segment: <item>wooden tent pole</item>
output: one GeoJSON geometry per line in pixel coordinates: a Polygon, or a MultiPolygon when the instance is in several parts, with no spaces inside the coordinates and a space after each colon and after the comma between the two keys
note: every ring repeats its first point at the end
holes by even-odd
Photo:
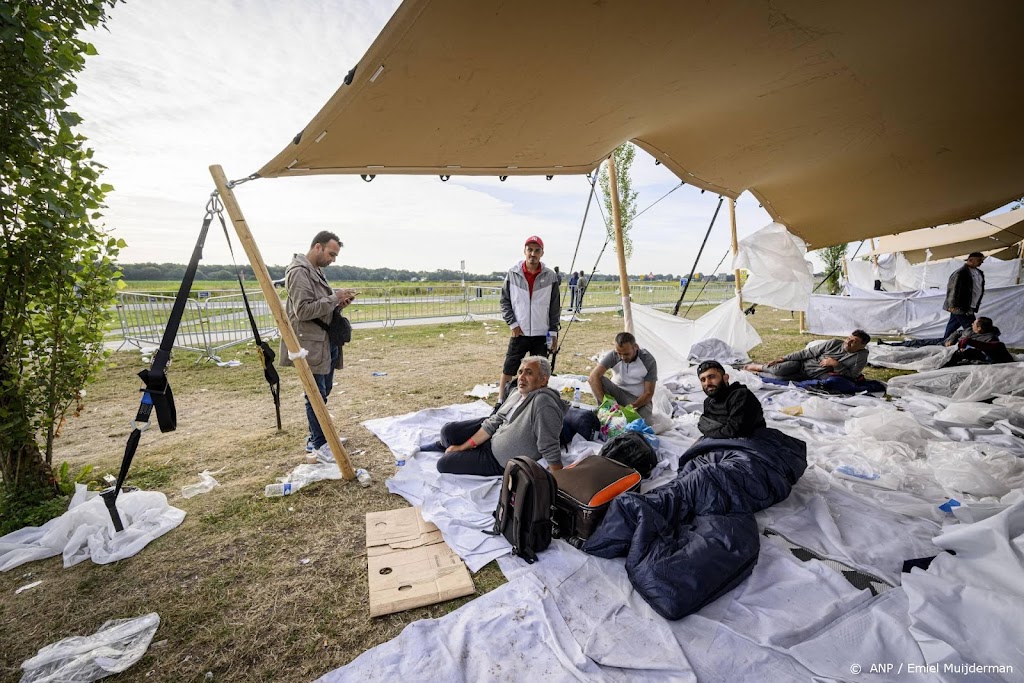
{"type": "MultiPolygon", "coordinates": [[[[209,168],[222,201],[246,253],[288,350],[294,354],[300,351],[300,344],[279,297],[271,282],[268,271],[221,166],[212,164],[209,168]]],[[[326,406],[305,357],[293,359],[299,378],[338,465],[344,480],[354,480],[355,474],[350,459],[333,426],[326,406]]]]}
{"type": "Polygon", "coordinates": [[[624,243],[622,231],[616,170],[613,153],[608,159],[609,187],[611,203],[613,225],[616,243],[616,249],[618,260],[624,321],[624,330],[632,334],[634,330],[630,299],[630,294],[624,249],[624,243]]]}
{"type": "MultiPolygon", "coordinates": [[[[737,227],[735,211],[735,204],[736,200],[729,197],[728,202],[731,236],[731,249],[734,261],[738,254],[738,246],[737,227]]],[[[734,285],[736,296],[740,309],[743,310],[742,293],[741,274],[739,269],[734,269],[734,285]]]]}

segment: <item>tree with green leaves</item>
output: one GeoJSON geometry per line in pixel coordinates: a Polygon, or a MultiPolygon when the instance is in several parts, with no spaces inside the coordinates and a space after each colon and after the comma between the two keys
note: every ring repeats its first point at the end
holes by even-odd
{"type": "MultiPolygon", "coordinates": [[[[632,242],[628,234],[637,211],[636,201],[638,192],[633,190],[629,173],[630,168],[635,156],[635,147],[628,141],[613,151],[619,195],[620,221],[622,226],[624,253],[627,261],[632,255],[632,242]]],[[[599,183],[603,192],[605,209],[607,235],[609,240],[614,244],[615,240],[612,216],[610,187],[607,166],[602,165],[599,177],[599,183]]]]}
{"type": "Polygon", "coordinates": [[[80,37],[85,30],[103,25],[117,0],[77,0],[62,2],[35,0],[7,0],[0,5],[0,227],[0,362],[0,472],[8,499],[37,502],[60,494],[51,466],[54,442],[67,415],[80,409],[86,384],[96,375],[103,357],[103,332],[119,275],[114,259],[124,242],[111,237],[97,224],[110,186],[100,183],[101,166],[74,128],[82,119],[67,107],[76,89],[74,78],[84,67],[86,56],[96,54],[95,48],[80,37]]]}
{"type": "Polygon", "coordinates": [[[842,273],[842,265],[846,257],[848,245],[845,243],[827,247],[817,250],[819,256],[822,260],[825,268],[825,272],[828,276],[824,285],[829,294],[837,294],[841,291],[840,281],[842,273]]]}

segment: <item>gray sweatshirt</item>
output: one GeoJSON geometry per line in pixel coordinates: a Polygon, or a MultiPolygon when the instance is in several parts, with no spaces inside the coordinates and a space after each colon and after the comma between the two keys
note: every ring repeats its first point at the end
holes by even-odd
{"type": "Polygon", "coordinates": [[[496,413],[484,421],[480,427],[491,436],[493,456],[503,468],[512,457],[523,456],[536,460],[543,458],[550,464],[561,464],[561,454],[559,440],[563,419],[567,406],[556,391],[548,387],[542,387],[521,398],[525,403],[516,410],[520,394],[517,390],[512,392],[496,413]]]}
{"type": "Polygon", "coordinates": [[[843,339],[831,339],[820,345],[816,345],[785,356],[783,360],[792,361],[802,361],[804,374],[813,379],[819,378],[834,373],[850,379],[855,379],[862,374],[868,358],[868,352],[866,348],[853,353],[846,352],[843,348],[843,339]],[[825,357],[835,358],[839,364],[834,368],[823,368],[818,363],[825,357]]]}

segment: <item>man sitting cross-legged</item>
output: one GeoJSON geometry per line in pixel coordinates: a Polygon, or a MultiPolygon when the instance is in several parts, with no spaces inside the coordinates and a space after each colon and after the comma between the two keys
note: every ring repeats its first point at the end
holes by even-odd
{"type": "Polygon", "coordinates": [[[704,410],[697,427],[704,436],[717,439],[728,439],[749,437],[757,429],[766,427],[762,406],[752,392],[739,382],[729,383],[729,376],[719,362],[712,360],[701,362],[698,368],[698,375],[702,388],[707,396],[704,403],[704,410]]]}
{"type": "Polygon", "coordinates": [[[871,338],[865,331],[857,329],[853,331],[845,340],[833,339],[787,355],[766,364],[748,364],[744,369],[748,371],[759,372],[784,380],[799,381],[823,378],[833,373],[854,381],[861,375],[868,359],[868,351],[866,347],[871,338]]]}
{"type": "Polygon", "coordinates": [[[444,449],[445,453],[438,462],[437,468],[440,473],[501,476],[508,461],[517,456],[524,456],[539,460],[543,457],[552,471],[562,469],[559,436],[567,406],[556,391],[548,387],[551,371],[550,361],[540,356],[526,356],[520,363],[517,378],[517,391],[511,392],[496,413],[487,418],[447,423],[441,430],[440,440],[432,450],[444,449]]]}

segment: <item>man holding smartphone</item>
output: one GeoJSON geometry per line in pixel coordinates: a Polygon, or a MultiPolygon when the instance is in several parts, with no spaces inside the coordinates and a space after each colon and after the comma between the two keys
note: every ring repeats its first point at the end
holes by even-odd
{"type": "MultiPolygon", "coordinates": [[[[325,404],[334,384],[334,370],[344,367],[341,347],[332,343],[327,330],[335,310],[347,307],[358,294],[355,289],[332,289],[322,270],[336,261],[342,245],[337,235],[328,231],[321,231],[314,237],[307,254],[295,254],[286,270],[285,281],[287,289],[286,312],[297,336],[301,347],[307,351],[306,359],[325,404]]],[[[308,444],[321,462],[334,463],[335,458],[307,397],[306,411],[310,434],[308,444]]],[[[282,340],[281,351],[281,366],[293,366],[287,350],[282,340]]]]}

